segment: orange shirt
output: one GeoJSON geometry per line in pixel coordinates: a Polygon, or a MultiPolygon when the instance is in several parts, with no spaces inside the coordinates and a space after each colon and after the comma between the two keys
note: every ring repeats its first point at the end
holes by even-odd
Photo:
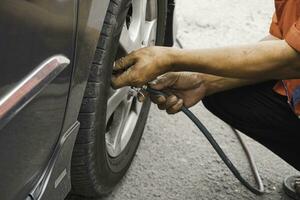
{"type": "MultiPolygon", "coordinates": [[[[300,0],[275,0],[275,6],[276,12],[274,13],[270,29],[270,33],[274,36],[280,39],[284,39],[289,45],[297,51],[300,52],[300,0]]],[[[275,91],[282,95],[286,95],[290,104],[292,108],[299,117],[300,115],[300,79],[294,79],[290,80],[283,80],[278,83],[274,88],[275,91]]]]}

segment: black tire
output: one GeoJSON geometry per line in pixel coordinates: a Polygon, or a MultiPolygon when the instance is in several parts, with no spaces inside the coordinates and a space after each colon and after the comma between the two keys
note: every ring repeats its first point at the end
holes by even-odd
{"type": "MultiPolygon", "coordinates": [[[[112,70],[112,65],[115,58],[118,47],[118,43],[123,24],[125,20],[131,1],[132,0],[111,0],[106,16],[94,58],[79,115],[78,119],[81,125],[74,149],[72,158],[71,173],[72,189],[71,196],[94,197],[98,197],[110,193],[115,185],[119,182],[126,172],[134,156],[144,129],[150,106],[149,100],[144,103],[136,126],[132,136],[127,146],[119,156],[112,158],[107,154],[105,137],[106,115],[106,108],[112,70]]],[[[157,44],[162,46],[164,39],[165,28],[167,9],[167,1],[163,0],[158,0],[158,6],[157,44]]]]}

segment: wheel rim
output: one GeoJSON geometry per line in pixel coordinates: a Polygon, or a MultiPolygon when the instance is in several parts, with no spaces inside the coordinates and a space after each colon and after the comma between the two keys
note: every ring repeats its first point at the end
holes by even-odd
{"type": "MultiPolygon", "coordinates": [[[[133,96],[129,87],[125,87],[117,90],[110,89],[110,95],[107,104],[106,127],[106,135],[105,133],[107,151],[110,157],[115,157],[119,156],[128,144],[136,126],[143,104],[138,102],[137,98],[133,96]]],[[[119,43],[120,43],[117,57],[124,56],[132,51],[143,47],[155,45],[157,24],[157,0],[133,0],[122,29],[119,43]]]]}

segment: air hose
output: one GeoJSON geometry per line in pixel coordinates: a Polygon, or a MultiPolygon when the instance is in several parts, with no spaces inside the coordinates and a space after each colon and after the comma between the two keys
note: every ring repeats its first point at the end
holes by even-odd
{"type": "MultiPolygon", "coordinates": [[[[253,187],[249,182],[244,179],[238,170],[233,164],[229,158],[226,155],[222,149],[208,130],[194,114],[187,108],[183,106],[181,110],[198,128],[204,135],[210,143],[220,157],[233,174],[245,187],[253,193],[259,195],[265,194],[264,193],[264,187],[263,183],[259,174],[253,158],[250,153],[246,145],[242,139],[239,133],[234,129],[233,130],[237,136],[246,154],[250,164],[250,166],[254,175],[255,180],[258,186],[258,188],[253,187]]],[[[153,89],[149,87],[146,86],[142,89],[153,95],[162,96],[166,96],[163,92],[153,89]]]]}

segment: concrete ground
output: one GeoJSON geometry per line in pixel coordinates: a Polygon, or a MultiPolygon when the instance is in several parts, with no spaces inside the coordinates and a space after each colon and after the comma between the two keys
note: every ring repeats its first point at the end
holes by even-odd
{"type": "MultiPolygon", "coordinates": [[[[200,199],[207,200],[222,200],[231,199],[240,200],[248,199],[269,200],[290,199],[283,194],[281,185],[284,177],[298,173],[293,168],[259,144],[250,139],[245,137],[257,161],[267,192],[264,196],[255,196],[248,191],[236,180],[225,166],[205,139],[188,119],[182,114],[170,116],[152,106],[148,122],[136,156],[131,167],[123,180],[115,190],[106,200],[159,200],[163,199],[190,200],[200,199]]],[[[177,11],[179,26],[178,36],[185,48],[208,48],[234,44],[248,43],[257,41],[267,35],[272,13],[274,9],[272,0],[178,0],[177,11]]],[[[252,175],[240,146],[230,128],[207,111],[201,103],[192,109],[212,132],[233,161],[247,178],[251,179],[252,175]]]]}

